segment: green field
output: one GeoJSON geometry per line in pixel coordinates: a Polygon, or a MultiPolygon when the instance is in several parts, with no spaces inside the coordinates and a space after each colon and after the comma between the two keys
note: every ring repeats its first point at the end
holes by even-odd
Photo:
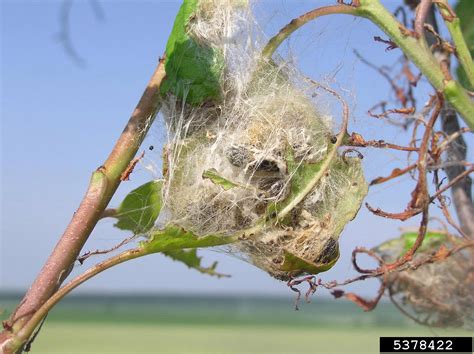
{"type": "MultiPolygon", "coordinates": [[[[435,331],[415,325],[403,317],[389,304],[383,304],[374,312],[364,313],[352,304],[340,300],[316,301],[310,304],[302,304],[300,311],[294,311],[290,299],[230,297],[152,296],[131,296],[114,297],[104,296],[73,296],[67,299],[52,312],[33,346],[32,353],[63,353],[68,354],[93,353],[378,353],[378,336],[390,336],[471,335],[462,331],[435,331]]],[[[9,312],[16,300],[16,296],[2,296],[0,303],[9,312]]]]}

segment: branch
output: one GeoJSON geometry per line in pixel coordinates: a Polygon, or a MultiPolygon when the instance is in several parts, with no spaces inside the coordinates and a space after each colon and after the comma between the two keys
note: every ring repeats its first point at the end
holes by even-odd
{"type": "Polygon", "coordinates": [[[468,46],[463,35],[460,23],[460,19],[456,15],[446,0],[437,0],[435,2],[440,12],[451,35],[453,41],[456,48],[456,53],[460,63],[464,70],[471,86],[474,86],[474,69],[473,60],[468,46]]]}
{"type": "MultiPolygon", "coordinates": [[[[449,136],[439,146],[440,151],[447,149],[447,161],[457,162],[466,160],[467,154],[467,145],[462,135],[467,129],[461,129],[456,112],[450,104],[446,102],[441,113],[442,130],[449,136]]],[[[455,208],[461,225],[461,233],[474,238],[474,206],[472,196],[472,181],[469,175],[466,175],[462,182],[454,184],[451,191],[455,208]]],[[[449,22],[446,16],[454,14],[448,6],[444,11],[441,3],[437,3],[439,8],[451,33],[453,39],[457,38],[458,42],[455,42],[458,54],[461,60],[459,48],[463,54],[465,43],[460,29],[459,18],[455,17],[449,22]],[[459,34],[462,38],[458,38],[459,34]]],[[[443,169],[451,182],[458,176],[466,171],[466,167],[462,165],[448,165],[443,169]]],[[[469,70],[465,70],[470,78],[474,77],[472,61],[469,50],[466,51],[470,59],[469,70]],[[470,71],[472,77],[469,76],[470,71]]],[[[437,59],[447,62],[449,66],[449,60],[442,60],[446,56],[438,49],[433,49],[438,52],[437,59]]],[[[438,26],[433,14],[428,21],[436,30],[438,26]]],[[[452,218],[448,217],[449,213],[441,201],[443,212],[447,218],[452,225],[452,218]]],[[[474,84],[474,80],[470,83],[474,84]]]]}
{"type": "Polygon", "coordinates": [[[419,37],[416,32],[409,31],[377,0],[358,0],[352,5],[343,4],[318,8],[294,19],[280,30],[267,44],[262,52],[262,58],[268,60],[283,41],[295,31],[310,21],[326,15],[339,14],[347,14],[367,18],[387,34],[390,38],[419,69],[437,91],[442,92],[463,118],[469,127],[474,131],[474,105],[465,89],[456,81],[445,76],[441,67],[433,55],[423,36],[419,37]]]}
{"type": "Polygon", "coordinates": [[[82,274],[72,280],[53,294],[34,314],[18,333],[16,335],[13,342],[16,343],[23,343],[27,341],[34,331],[38,324],[59,301],[70,292],[81,284],[102,272],[112,267],[127,261],[135,259],[150,254],[150,253],[146,248],[140,247],[134,249],[128,250],[97,264],[82,274]]]}
{"type": "Polygon", "coordinates": [[[446,185],[442,188],[441,188],[430,198],[430,202],[434,201],[434,200],[448,189],[452,187],[465,178],[469,176],[469,174],[474,173],[474,167],[471,167],[471,168],[458,175],[454,178],[446,185]]]}
{"type": "MultiPolygon", "coordinates": [[[[463,232],[471,237],[474,237],[474,206],[472,196],[472,181],[470,176],[468,174],[462,181],[452,186],[451,192],[455,207],[463,232]]],[[[459,123],[456,113],[449,104],[446,104],[444,109],[441,114],[442,128],[446,134],[452,135],[459,131],[459,123]]],[[[447,146],[447,161],[464,161],[467,156],[467,145],[461,134],[454,141],[447,146]]],[[[447,166],[444,170],[450,181],[452,181],[466,170],[465,166],[461,165],[447,166]]]]}
{"type": "MultiPolygon", "coordinates": [[[[13,324],[11,332],[16,333],[28,322],[31,317],[56,291],[68,274],[87,239],[97,223],[120,183],[120,177],[127,168],[135,155],[156,115],[160,105],[159,90],[161,83],[165,77],[164,60],[161,59],[130,119],[105,163],[94,172],[88,189],[78,209],[74,214],[68,226],[34,282],[10,320],[13,324]]],[[[0,346],[8,335],[4,333],[0,338],[0,346]]]]}
{"type": "Polygon", "coordinates": [[[419,69],[437,91],[443,92],[447,100],[451,103],[464,119],[467,125],[474,130],[474,105],[466,91],[458,82],[452,79],[446,79],[442,69],[424,40],[411,35],[411,32],[407,32],[402,24],[397,21],[378,0],[360,0],[360,6],[358,9],[357,14],[370,20],[386,33],[390,38],[419,69]]]}
{"type": "Polygon", "coordinates": [[[418,36],[423,37],[424,35],[424,25],[428,14],[431,8],[432,2],[432,0],[421,0],[419,5],[417,7],[416,11],[416,15],[414,25],[414,29],[418,36]]]}
{"type": "Polygon", "coordinates": [[[335,14],[342,14],[357,15],[357,7],[349,5],[341,4],[342,5],[337,5],[322,7],[311,11],[304,14],[299,17],[294,19],[279,31],[279,33],[272,37],[265,47],[262,52],[262,59],[270,59],[273,54],[283,41],[289,37],[295,31],[310,21],[323,16],[335,14]]]}

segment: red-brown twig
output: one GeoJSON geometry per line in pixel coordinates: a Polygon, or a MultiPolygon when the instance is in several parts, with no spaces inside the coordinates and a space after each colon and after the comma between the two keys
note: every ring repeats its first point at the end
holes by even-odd
{"type": "Polygon", "coordinates": [[[365,59],[357,50],[354,50],[354,53],[358,58],[361,62],[375,70],[383,77],[385,78],[390,85],[397,98],[404,108],[408,107],[407,106],[408,100],[406,96],[403,88],[399,87],[386,71],[365,59]]]}
{"type": "Polygon", "coordinates": [[[356,133],[352,133],[351,136],[345,144],[345,145],[359,147],[364,147],[385,148],[389,148],[394,150],[405,151],[418,151],[419,149],[415,147],[407,147],[394,144],[385,142],[384,140],[372,140],[366,141],[360,134],[356,133]]]}
{"type": "Polygon", "coordinates": [[[369,211],[378,216],[398,220],[405,221],[412,217],[417,215],[423,211],[421,209],[417,209],[411,208],[402,212],[396,213],[385,212],[379,208],[375,208],[371,207],[368,203],[365,203],[365,204],[369,211]]]}
{"type": "Polygon", "coordinates": [[[420,2],[416,9],[415,19],[414,24],[414,29],[416,33],[417,33],[419,37],[423,37],[424,35],[424,27],[427,16],[429,11],[430,11],[432,4],[432,0],[420,0],[420,2]]]}
{"type": "Polygon", "coordinates": [[[376,118],[382,118],[386,117],[391,114],[400,114],[407,115],[412,114],[415,112],[415,108],[413,107],[408,108],[394,109],[385,110],[380,114],[376,114],[370,111],[372,110],[370,110],[367,112],[369,115],[370,116],[376,118]]]}
{"type": "Polygon", "coordinates": [[[388,181],[401,176],[405,174],[410,171],[414,170],[416,168],[416,164],[413,164],[403,169],[395,168],[389,176],[385,177],[380,177],[376,178],[370,182],[371,187],[373,185],[384,183],[388,181]]]}
{"type": "Polygon", "coordinates": [[[145,151],[143,151],[139,156],[134,158],[129,164],[125,170],[121,175],[120,180],[123,181],[128,181],[130,176],[133,171],[135,167],[142,158],[143,160],[144,154],[145,156],[145,151]]]}
{"type": "Polygon", "coordinates": [[[107,254],[114,251],[127,244],[131,241],[137,237],[137,235],[133,235],[129,237],[121,241],[121,242],[114,246],[108,249],[104,250],[102,250],[88,251],[83,254],[77,258],[77,260],[81,265],[83,264],[85,260],[94,255],[107,254]]]}
{"type": "Polygon", "coordinates": [[[310,296],[315,293],[317,289],[317,285],[315,281],[315,277],[312,275],[297,279],[291,279],[287,282],[287,286],[293,291],[297,293],[297,296],[295,300],[295,310],[299,311],[299,309],[298,305],[301,298],[301,291],[297,288],[295,287],[303,282],[307,282],[309,284],[309,288],[305,295],[305,299],[309,304],[310,300],[310,296]]]}
{"type": "Polygon", "coordinates": [[[391,40],[390,39],[386,40],[385,40],[378,36],[374,36],[374,41],[379,42],[386,44],[387,44],[387,49],[386,47],[385,51],[390,51],[394,49],[398,48],[397,44],[391,40]]]}
{"type": "MultiPolygon", "coordinates": [[[[402,71],[405,76],[410,84],[411,86],[415,87],[422,76],[420,72],[416,77],[412,72],[410,67],[409,62],[406,58],[404,58],[402,71]]],[[[413,102],[411,106],[415,107],[415,102],[413,102]]]]}
{"type": "Polygon", "coordinates": [[[440,195],[457,183],[466,178],[469,174],[474,173],[474,167],[471,167],[471,168],[458,175],[458,176],[454,178],[447,184],[443,187],[436,191],[437,192],[430,197],[430,202],[434,201],[440,195]]]}
{"type": "Polygon", "coordinates": [[[353,302],[367,312],[373,310],[377,306],[385,291],[386,285],[386,281],[382,281],[377,294],[375,298],[368,300],[352,292],[347,293],[342,290],[338,289],[332,291],[332,295],[337,298],[343,296],[349,300],[353,302]]]}

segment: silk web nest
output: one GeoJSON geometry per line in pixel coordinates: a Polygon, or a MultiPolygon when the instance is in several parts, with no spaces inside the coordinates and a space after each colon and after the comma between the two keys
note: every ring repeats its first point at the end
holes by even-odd
{"type": "MultiPolygon", "coordinates": [[[[388,280],[388,289],[391,300],[410,317],[419,323],[433,327],[457,327],[469,330],[474,330],[474,271],[472,260],[474,256],[472,250],[468,248],[452,255],[441,262],[425,264],[416,269],[411,269],[401,272],[390,273],[388,280]]],[[[414,257],[414,261],[419,260],[436,252],[442,244],[453,248],[456,244],[456,240],[448,237],[444,233],[434,234],[427,234],[421,248],[414,257]]],[[[393,262],[406,252],[407,247],[403,238],[388,241],[374,249],[386,262],[393,262]]]]}
{"type": "Polygon", "coordinates": [[[249,261],[279,279],[286,280],[305,273],[316,273],[330,268],[339,257],[338,238],[344,227],[356,214],[367,191],[360,160],[356,158],[343,158],[336,152],[314,187],[304,192],[307,181],[321,169],[334,147],[333,119],[317,110],[318,102],[314,100],[315,85],[303,77],[293,65],[280,58],[267,61],[261,60],[262,38],[253,19],[249,6],[244,1],[226,0],[203,0],[189,2],[181,8],[179,18],[187,17],[181,39],[169,41],[166,51],[175,57],[167,65],[167,81],[164,89],[165,99],[163,110],[170,140],[164,148],[164,204],[168,221],[200,236],[215,234],[232,236],[239,235],[240,241],[231,246],[232,250],[240,253],[249,261]],[[181,63],[190,59],[199,72],[191,73],[192,79],[182,79],[187,74],[181,63]],[[281,219],[279,212],[286,207],[287,212],[281,219]],[[306,192],[299,202],[294,201],[306,192]],[[201,54],[205,67],[201,67],[201,54]]]}

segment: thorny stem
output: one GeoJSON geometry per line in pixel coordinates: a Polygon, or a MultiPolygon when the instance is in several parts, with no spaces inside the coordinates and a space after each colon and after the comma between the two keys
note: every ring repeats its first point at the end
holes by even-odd
{"type": "MultiPolygon", "coordinates": [[[[5,353],[14,353],[20,350],[23,343],[16,340],[11,341],[27,322],[34,327],[38,324],[30,321],[34,314],[56,291],[69,273],[84,244],[100,218],[104,210],[121,182],[120,178],[131,162],[143,140],[159,108],[160,103],[159,90],[162,81],[165,77],[164,60],[160,59],[159,63],[126,126],[105,163],[93,173],[89,187],[78,209],[74,214],[68,226],[34,282],[10,319],[11,329],[0,333],[0,349],[5,353]]],[[[34,317],[42,320],[38,316],[34,317]]]]}

